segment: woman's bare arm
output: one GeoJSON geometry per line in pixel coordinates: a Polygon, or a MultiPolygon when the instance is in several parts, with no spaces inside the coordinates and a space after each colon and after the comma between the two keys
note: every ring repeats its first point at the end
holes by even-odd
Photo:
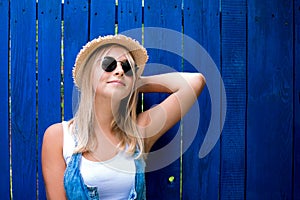
{"type": "Polygon", "coordinates": [[[153,76],[141,77],[138,83],[139,91],[148,93],[151,92],[165,92],[171,94],[165,100],[158,105],[138,115],[138,124],[140,127],[144,138],[145,136],[145,152],[149,151],[158,138],[162,136],[165,132],[173,126],[180,120],[183,115],[185,115],[197,99],[205,85],[205,79],[203,75],[199,73],[166,73],[168,74],[155,75],[153,76]]]}
{"type": "Polygon", "coordinates": [[[63,131],[62,124],[54,124],[48,128],[45,132],[43,140],[42,151],[42,170],[46,189],[47,199],[66,199],[66,197],[63,183],[63,179],[64,173],[66,166],[63,156],[63,131]]]}

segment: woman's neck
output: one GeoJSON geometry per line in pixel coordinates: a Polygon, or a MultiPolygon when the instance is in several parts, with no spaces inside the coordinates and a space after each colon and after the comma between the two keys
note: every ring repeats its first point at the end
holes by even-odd
{"type": "Polygon", "coordinates": [[[99,129],[104,132],[111,132],[112,128],[111,127],[112,122],[116,119],[118,112],[117,112],[119,108],[119,103],[115,103],[110,100],[112,99],[106,98],[95,98],[95,123],[97,123],[96,126],[99,126],[99,129]]]}

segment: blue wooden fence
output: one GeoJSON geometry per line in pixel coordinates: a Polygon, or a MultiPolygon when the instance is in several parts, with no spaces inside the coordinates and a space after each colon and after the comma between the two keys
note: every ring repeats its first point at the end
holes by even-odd
{"type": "MultiPolygon", "coordinates": [[[[87,41],[100,35],[113,34],[117,31],[121,32],[135,28],[150,27],[166,28],[180,32],[191,37],[205,48],[217,65],[226,89],[227,103],[226,121],[223,130],[220,121],[210,122],[211,110],[211,99],[207,87],[199,99],[201,118],[197,134],[191,145],[183,155],[167,167],[147,174],[147,183],[148,199],[300,199],[300,0],[269,0],[265,1],[253,0],[159,0],[119,0],[118,5],[113,1],[97,0],[67,0],[63,2],[52,0],[17,0],[0,0],[0,125],[0,189],[1,199],[46,199],[40,165],[40,150],[44,131],[52,123],[70,119],[72,115],[72,98],[73,84],[71,72],[77,52],[87,41]],[[214,122],[222,133],[221,137],[213,149],[206,157],[199,159],[198,153],[209,124],[214,122]]],[[[173,67],[177,71],[196,71],[193,66],[172,53],[149,48],[150,63],[159,63],[173,67]]],[[[183,129],[182,140],[174,150],[178,153],[186,146],[185,137],[189,132],[189,121],[191,117],[178,124],[158,141],[153,149],[159,149],[171,141],[179,129],[183,129]]],[[[166,96],[161,94],[153,94],[144,96],[145,108],[162,100],[166,96]]],[[[194,52],[182,49],[183,56],[194,52]]],[[[147,46],[147,33],[145,33],[145,46],[147,46]]],[[[220,85],[220,80],[216,80],[213,84],[220,85]]],[[[142,41],[142,33],[137,39],[142,41]]],[[[220,107],[225,106],[220,102],[220,107]]]]}

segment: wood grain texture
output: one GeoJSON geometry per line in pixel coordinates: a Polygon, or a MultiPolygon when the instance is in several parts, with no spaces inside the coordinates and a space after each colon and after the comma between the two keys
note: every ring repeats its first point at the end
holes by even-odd
{"type": "Polygon", "coordinates": [[[3,199],[9,199],[10,195],[9,190],[10,192],[10,177],[9,140],[9,1],[0,1],[0,31],[1,35],[0,40],[0,53],[1,57],[0,64],[0,98],[0,139],[1,137],[0,144],[0,178],[1,176],[0,183],[0,193],[3,199]]]}
{"type": "Polygon", "coordinates": [[[294,0],[294,35],[294,74],[294,108],[293,106],[294,112],[294,174],[293,181],[294,187],[293,185],[294,194],[293,192],[294,198],[296,200],[300,200],[300,55],[300,1],[298,0],[294,0]]]}
{"type": "Polygon", "coordinates": [[[11,144],[12,175],[13,193],[13,199],[36,199],[37,197],[36,171],[37,165],[37,149],[36,145],[37,141],[36,128],[36,15],[36,0],[21,0],[10,2],[11,14],[10,24],[11,28],[11,126],[12,130],[11,135],[12,139],[11,144]]]}
{"type": "Polygon", "coordinates": [[[77,91],[74,87],[72,75],[72,71],[75,61],[76,57],[83,45],[87,43],[89,39],[89,7],[88,0],[66,0],[64,3],[64,119],[68,120],[72,118],[74,113],[73,104],[75,103],[72,95],[74,91],[77,91]]]}
{"type": "Polygon", "coordinates": [[[221,29],[222,67],[222,78],[225,86],[227,99],[227,109],[225,125],[221,137],[221,148],[220,195],[220,199],[243,199],[245,194],[245,145],[246,123],[246,97],[247,65],[247,5],[247,0],[222,0],[221,2],[222,18],[221,29]]]}
{"type": "MultiPolygon", "coordinates": [[[[167,154],[178,154],[178,159],[168,166],[156,171],[147,173],[146,175],[147,185],[147,199],[180,199],[180,162],[179,158],[180,150],[180,141],[177,141],[177,145],[172,152],[166,152],[162,156],[162,160],[170,155],[167,154]],[[174,176],[174,180],[170,182],[169,178],[174,176]]],[[[154,27],[167,28],[181,32],[182,25],[181,22],[182,17],[181,8],[181,1],[177,0],[171,2],[166,0],[159,1],[151,0],[144,1],[144,23],[145,27],[154,27]]],[[[149,45],[154,40],[159,41],[161,46],[159,46],[155,49],[148,49],[149,57],[148,63],[158,63],[158,64],[150,67],[148,73],[153,74],[159,73],[159,63],[169,67],[169,69],[174,69],[177,71],[181,71],[182,69],[180,57],[166,51],[159,50],[167,46],[165,39],[169,35],[163,34],[154,37],[146,31],[144,36],[145,38],[145,46],[149,45]]],[[[179,130],[179,123],[173,129],[169,131],[159,139],[152,149],[152,152],[162,148],[172,140],[179,130]]],[[[167,96],[164,94],[144,94],[144,108],[147,109],[163,100],[167,96]]],[[[151,165],[160,165],[159,161],[154,157],[149,156],[147,163],[149,169],[151,165]]],[[[181,44],[181,41],[173,41],[178,42],[181,44]]]]}
{"type": "MultiPolygon", "coordinates": [[[[207,132],[209,123],[220,124],[218,121],[210,122],[211,110],[211,103],[208,89],[205,87],[198,101],[200,113],[195,113],[194,108],[183,118],[183,149],[189,148],[183,155],[182,165],[182,180],[183,184],[182,193],[182,199],[218,199],[219,187],[219,176],[220,166],[219,162],[220,156],[220,143],[217,144],[209,155],[202,159],[198,157],[200,147],[207,132]],[[192,143],[193,144],[188,144],[189,138],[192,134],[193,129],[195,122],[198,125],[197,134],[192,143]]],[[[190,0],[188,1],[184,1],[184,34],[191,37],[203,47],[213,58],[217,66],[220,66],[220,24],[219,1],[196,1],[190,0]]],[[[184,58],[189,56],[195,59],[201,57],[204,52],[199,52],[191,46],[184,45],[184,58]]],[[[192,66],[188,61],[184,61],[184,71],[189,72],[197,72],[204,66],[192,66]]],[[[218,80],[213,80],[214,84],[219,85],[221,84],[218,80]]],[[[214,77],[206,77],[206,79],[210,79],[214,77]]],[[[219,131],[221,131],[219,126],[219,131]]]]}
{"type": "Polygon", "coordinates": [[[90,28],[90,39],[93,39],[97,37],[106,35],[115,34],[116,11],[116,6],[115,1],[105,0],[92,0],[90,4],[90,14],[89,12],[90,18],[89,24],[90,28]]]}
{"type": "Polygon", "coordinates": [[[38,199],[46,199],[46,197],[43,179],[41,167],[41,149],[44,132],[51,124],[60,122],[62,118],[61,113],[61,68],[62,70],[61,61],[61,49],[62,29],[61,25],[62,19],[61,6],[61,2],[57,1],[39,0],[38,5],[38,56],[38,161],[38,199]]]}
{"type": "Polygon", "coordinates": [[[284,1],[276,0],[267,2],[263,1],[254,0],[248,2],[248,10],[249,14],[248,21],[248,76],[247,141],[247,199],[292,199],[292,157],[293,153],[292,149],[293,139],[293,5],[292,1],[284,1]]]}
{"type": "MultiPolygon", "coordinates": [[[[138,0],[122,0],[124,1],[119,1],[118,8],[118,15],[117,13],[118,19],[117,18],[118,25],[118,33],[120,33],[124,31],[138,28],[142,28],[142,1],[138,0]]],[[[137,40],[141,43],[142,43],[142,35],[140,35],[139,38],[134,38],[137,40]]]]}

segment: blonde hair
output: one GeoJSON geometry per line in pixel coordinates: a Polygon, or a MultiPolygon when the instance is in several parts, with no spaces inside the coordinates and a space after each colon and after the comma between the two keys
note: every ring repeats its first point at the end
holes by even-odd
{"type": "MultiPolygon", "coordinates": [[[[126,51],[125,47],[117,45],[109,45],[97,49],[91,54],[81,73],[81,79],[79,87],[80,89],[80,100],[77,111],[74,117],[71,121],[70,126],[72,123],[73,127],[72,132],[77,141],[77,145],[74,153],[81,153],[93,150],[96,146],[96,136],[94,131],[95,113],[94,104],[95,90],[92,86],[93,80],[93,73],[95,68],[99,62],[99,58],[103,58],[113,47],[123,47],[126,51]]],[[[116,119],[111,123],[112,130],[120,141],[118,145],[119,150],[126,150],[127,154],[133,155],[138,147],[139,153],[137,157],[139,157],[144,149],[144,142],[138,130],[136,122],[137,116],[136,110],[138,98],[138,93],[134,86],[137,79],[135,71],[133,68],[133,75],[134,83],[132,86],[130,93],[125,99],[121,100],[121,104],[119,107],[119,114],[115,117],[116,119]]],[[[134,69],[135,64],[130,52],[129,52],[124,55],[134,69]]]]}

